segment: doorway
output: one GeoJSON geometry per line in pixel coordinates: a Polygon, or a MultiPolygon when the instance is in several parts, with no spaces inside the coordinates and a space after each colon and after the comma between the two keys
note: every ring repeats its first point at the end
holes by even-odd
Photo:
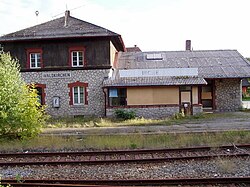
{"type": "Polygon", "coordinates": [[[193,114],[193,110],[192,105],[193,105],[192,96],[192,86],[180,86],[180,112],[185,114],[185,116],[191,115],[193,114]]]}
{"type": "Polygon", "coordinates": [[[204,110],[213,110],[214,108],[214,81],[212,80],[206,80],[208,84],[204,86],[201,86],[200,91],[201,103],[203,107],[204,110]]]}

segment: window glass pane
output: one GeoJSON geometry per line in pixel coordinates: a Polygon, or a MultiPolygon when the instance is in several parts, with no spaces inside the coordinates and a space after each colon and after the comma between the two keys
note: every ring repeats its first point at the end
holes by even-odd
{"type": "Polygon", "coordinates": [[[34,88],[37,90],[37,98],[39,103],[42,104],[42,88],[38,87],[34,88]]]}
{"type": "Polygon", "coordinates": [[[78,104],[78,94],[74,94],[74,103],[77,104],[78,104]]]}
{"type": "Polygon", "coordinates": [[[78,102],[78,87],[74,87],[73,90],[74,103],[77,104],[78,102]]]}
{"type": "Polygon", "coordinates": [[[31,67],[41,67],[41,54],[39,53],[31,53],[30,56],[30,61],[31,67]]]}
{"type": "Polygon", "coordinates": [[[80,103],[84,103],[84,87],[80,87],[80,103]]]}
{"type": "Polygon", "coordinates": [[[127,100],[126,102],[127,97],[126,95],[127,89],[125,88],[110,88],[109,91],[109,102],[110,106],[126,106],[127,104],[127,100]]]}
{"type": "Polygon", "coordinates": [[[78,94],[78,87],[75,87],[73,88],[74,94],[78,94]]]}
{"type": "Polygon", "coordinates": [[[81,51],[72,51],[71,56],[72,54],[72,65],[75,66],[83,66],[84,59],[83,54],[83,52],[81,51]]]}
{"type": "Polygon", "coordinates": [[[79,58],[82,58],[83,56],[83,52],[81,51],[78,52],[79,58]]]}
{"type": "Polygon", "coordinates": [[[80,103],[85,103],[83,102],[84,100],[84,94],[82,92],[80,95],[80,103]]]}
{"type": "Polygon", "coordinates": [[[32,62],[31,63],[31,67],[36,67],[36,65],[34,61],[32,62]]]}
{"type": "Polygon", "coordinates": [[[77,66],[77,61],[73,61],[73,66],[77,66]]]}
{"type": "Polygon", "coordinates": [[[83,93],[84,92],[84,88],[82,87],[80,87],[80,93],[83,93]]]}
{"type": "Polygon", "coordinates": [[[79,66],[82,66],[83,64],[83,60],[81,59],[79,59],[79,66]]]}
{"type": "Polygon", "coordinates": [[[191,86],[180,86],[180,90],[183,91],[190,91],[191,90],[191,86]]]}
{"type": "Polygon", "coordinates": [[[33,53],[31,53],[30,56],[31,59],[35,59],[35,54],[33,53]]]}
{"type": "Polygon", "coordinates": [[[109,97],[118,97],[118,93],[116,88],[110,88],[109,91],[109,97]]]}
{"type": "Polygon", "coordinates": [[[72,55],[73,57],[77,57],[77,52],[74,52],[73,50],[72,55]]]}
{"type": "Polygon", "coordinates": [[[126,97],[126,88],[121,88],[120,91],[120,97],[126,97]]]}
{"type": "Polygon", "coordinates": [[[41,54],[40,53],[36,53],[37,58],[40,62],[41,54]]]}
{"type": "Polygon", "coordinates": [[[37,61],[37,67],[41,67],[40,62],[41,61],[37,61]]]}
{"type": "Polygon", "coordinates": [[[79,56],[79,65],[83,65],[83,52],[79,51],[81,52],[78,52],[79,56]]]}
{"type": "Polygon", "coordinates": [[[210,86],[203,86],[202,88],[202,92],[212,92],[212,87],[210,86]]]}

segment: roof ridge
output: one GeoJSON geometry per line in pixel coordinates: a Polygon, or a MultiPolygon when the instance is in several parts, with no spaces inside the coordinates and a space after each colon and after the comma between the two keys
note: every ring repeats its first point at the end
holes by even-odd
{"type": "MultiPolygon", "coordinates": [[[[238,51],[235,49],[214,49],[210,50],[194,50],[190,51],[184,50],[179,50],[165,51],[143,51],[140,53],[158,53],[173,52],[204,52],[219,51],[238,51]]],[[[126,53],[131,53],[129,52],[128,52],[126,53]]]]}
{"type": "MultiPolygon", "coordinates": [[[[120,35],[110,30],[103,27],[89,22],[84,20],[82,20],[78,18],[74,17],[70,15],[69,16],[69,17],[79,21],[82,22],[92,25],[96,27],[98,27],[108,31],[109,32],[116,34],[114,35],[120,35]]],[[[65,18],[63,17],[65,16],[61,17],[61,18],[65,18]]]]}
{"type": "MultiPolygon", "coordinates": [[[[65,27],[64,24],[60,25],[57,23],[64,22],[65,15],[61,17],[54,19],[52,19],[48,21],[32,26],[26,28],[13,32],[6,34],[0,37],[0,39],[4,39],[11,38],[18,36],[21,37],[25,37],[34,33],[45,30],[52,29],[51,27],[54,25],[58,24],[57,27],[53,27],[53,29],[62,29],[73,28],[71,27],[75,24],[73,23],[71,26],[65,27]],[[47,25],[47,29],[46,28],[47,25]]],[[[89,31],[93,32],[93,28],[97,30],[99,29],[103,34],[105,33],[109,35],[116,36],[120,36],[120,35],[103,27],[97,25],[80,19],[69,15],[69,19],[74,20],[79,23],[75,25],[80,25],[73,31],[77,31],[82,30],[84,33],[84,28],[83,30],[80,26],[82,26],[81,23],[85,26],[83,27],[85,28],[89,27],[87,26],[94,27],[89,31]]],[[[87,29],[85,32],[87,33],[87,29]]]]}

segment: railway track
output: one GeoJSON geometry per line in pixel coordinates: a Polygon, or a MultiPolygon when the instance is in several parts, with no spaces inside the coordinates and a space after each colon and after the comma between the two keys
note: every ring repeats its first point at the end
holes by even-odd
{"type": "Polygon", "coordinates": [[[168,185],[175,186],[192,186],[196,185],[203,186],[209,186],[216,185],[220,184],[232,187],[241,186],[239,185],[246,186],[250,185],[250,177],[227,177],[225,178],[190,178],[168,179],[157,179],[151,180],[153,179],[141,180],[43,180],[33,180],[29,179],[19,182],[15,180],[2,180],[2,184],[5,185],[10,184],[13,186],[45,186],[49,187],[54,186],[63,186],[67,187],[75,186],[73,187],[94,186],[110,186],[108,187],[115,186],[170,186],[168,185]]]}
{"type": "Polygon", "coordinates": [[[106,164],[110,163],[149,162],[160,162],[178,160],[205,159],[228,157],[244,157],[250,155],[250,145],[235,145],[233,146],[223,146],[215,148],[213,147],[195,147],[191,148],[171,149],[164,149],[144,150],[146,149],[138,150],[129,150],[107,151],[80,152],[52,152],[40,153],[36,152],[30,153],[14,153],[0,154],[0,166],[10,166],[33,165],[51,165],[74,164],[106,164]]]}

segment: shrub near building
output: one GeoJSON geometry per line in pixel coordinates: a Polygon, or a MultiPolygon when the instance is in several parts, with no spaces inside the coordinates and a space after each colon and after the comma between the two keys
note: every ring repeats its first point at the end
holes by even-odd
{"type": "Polygon", "coordinates": [[[20,69],[17,60],[12,59],[10,54],[2,53],[0,55],[0,117],[0,135],[3,135],[13,137],[24,138],[33,137],[39,133],[41,128],[45,121],[46,117],[44,114],[44,106],[40,106],[37,97],[37,92],[32,86],[28,87],[22,79],[19,69],[20,69]]]}

